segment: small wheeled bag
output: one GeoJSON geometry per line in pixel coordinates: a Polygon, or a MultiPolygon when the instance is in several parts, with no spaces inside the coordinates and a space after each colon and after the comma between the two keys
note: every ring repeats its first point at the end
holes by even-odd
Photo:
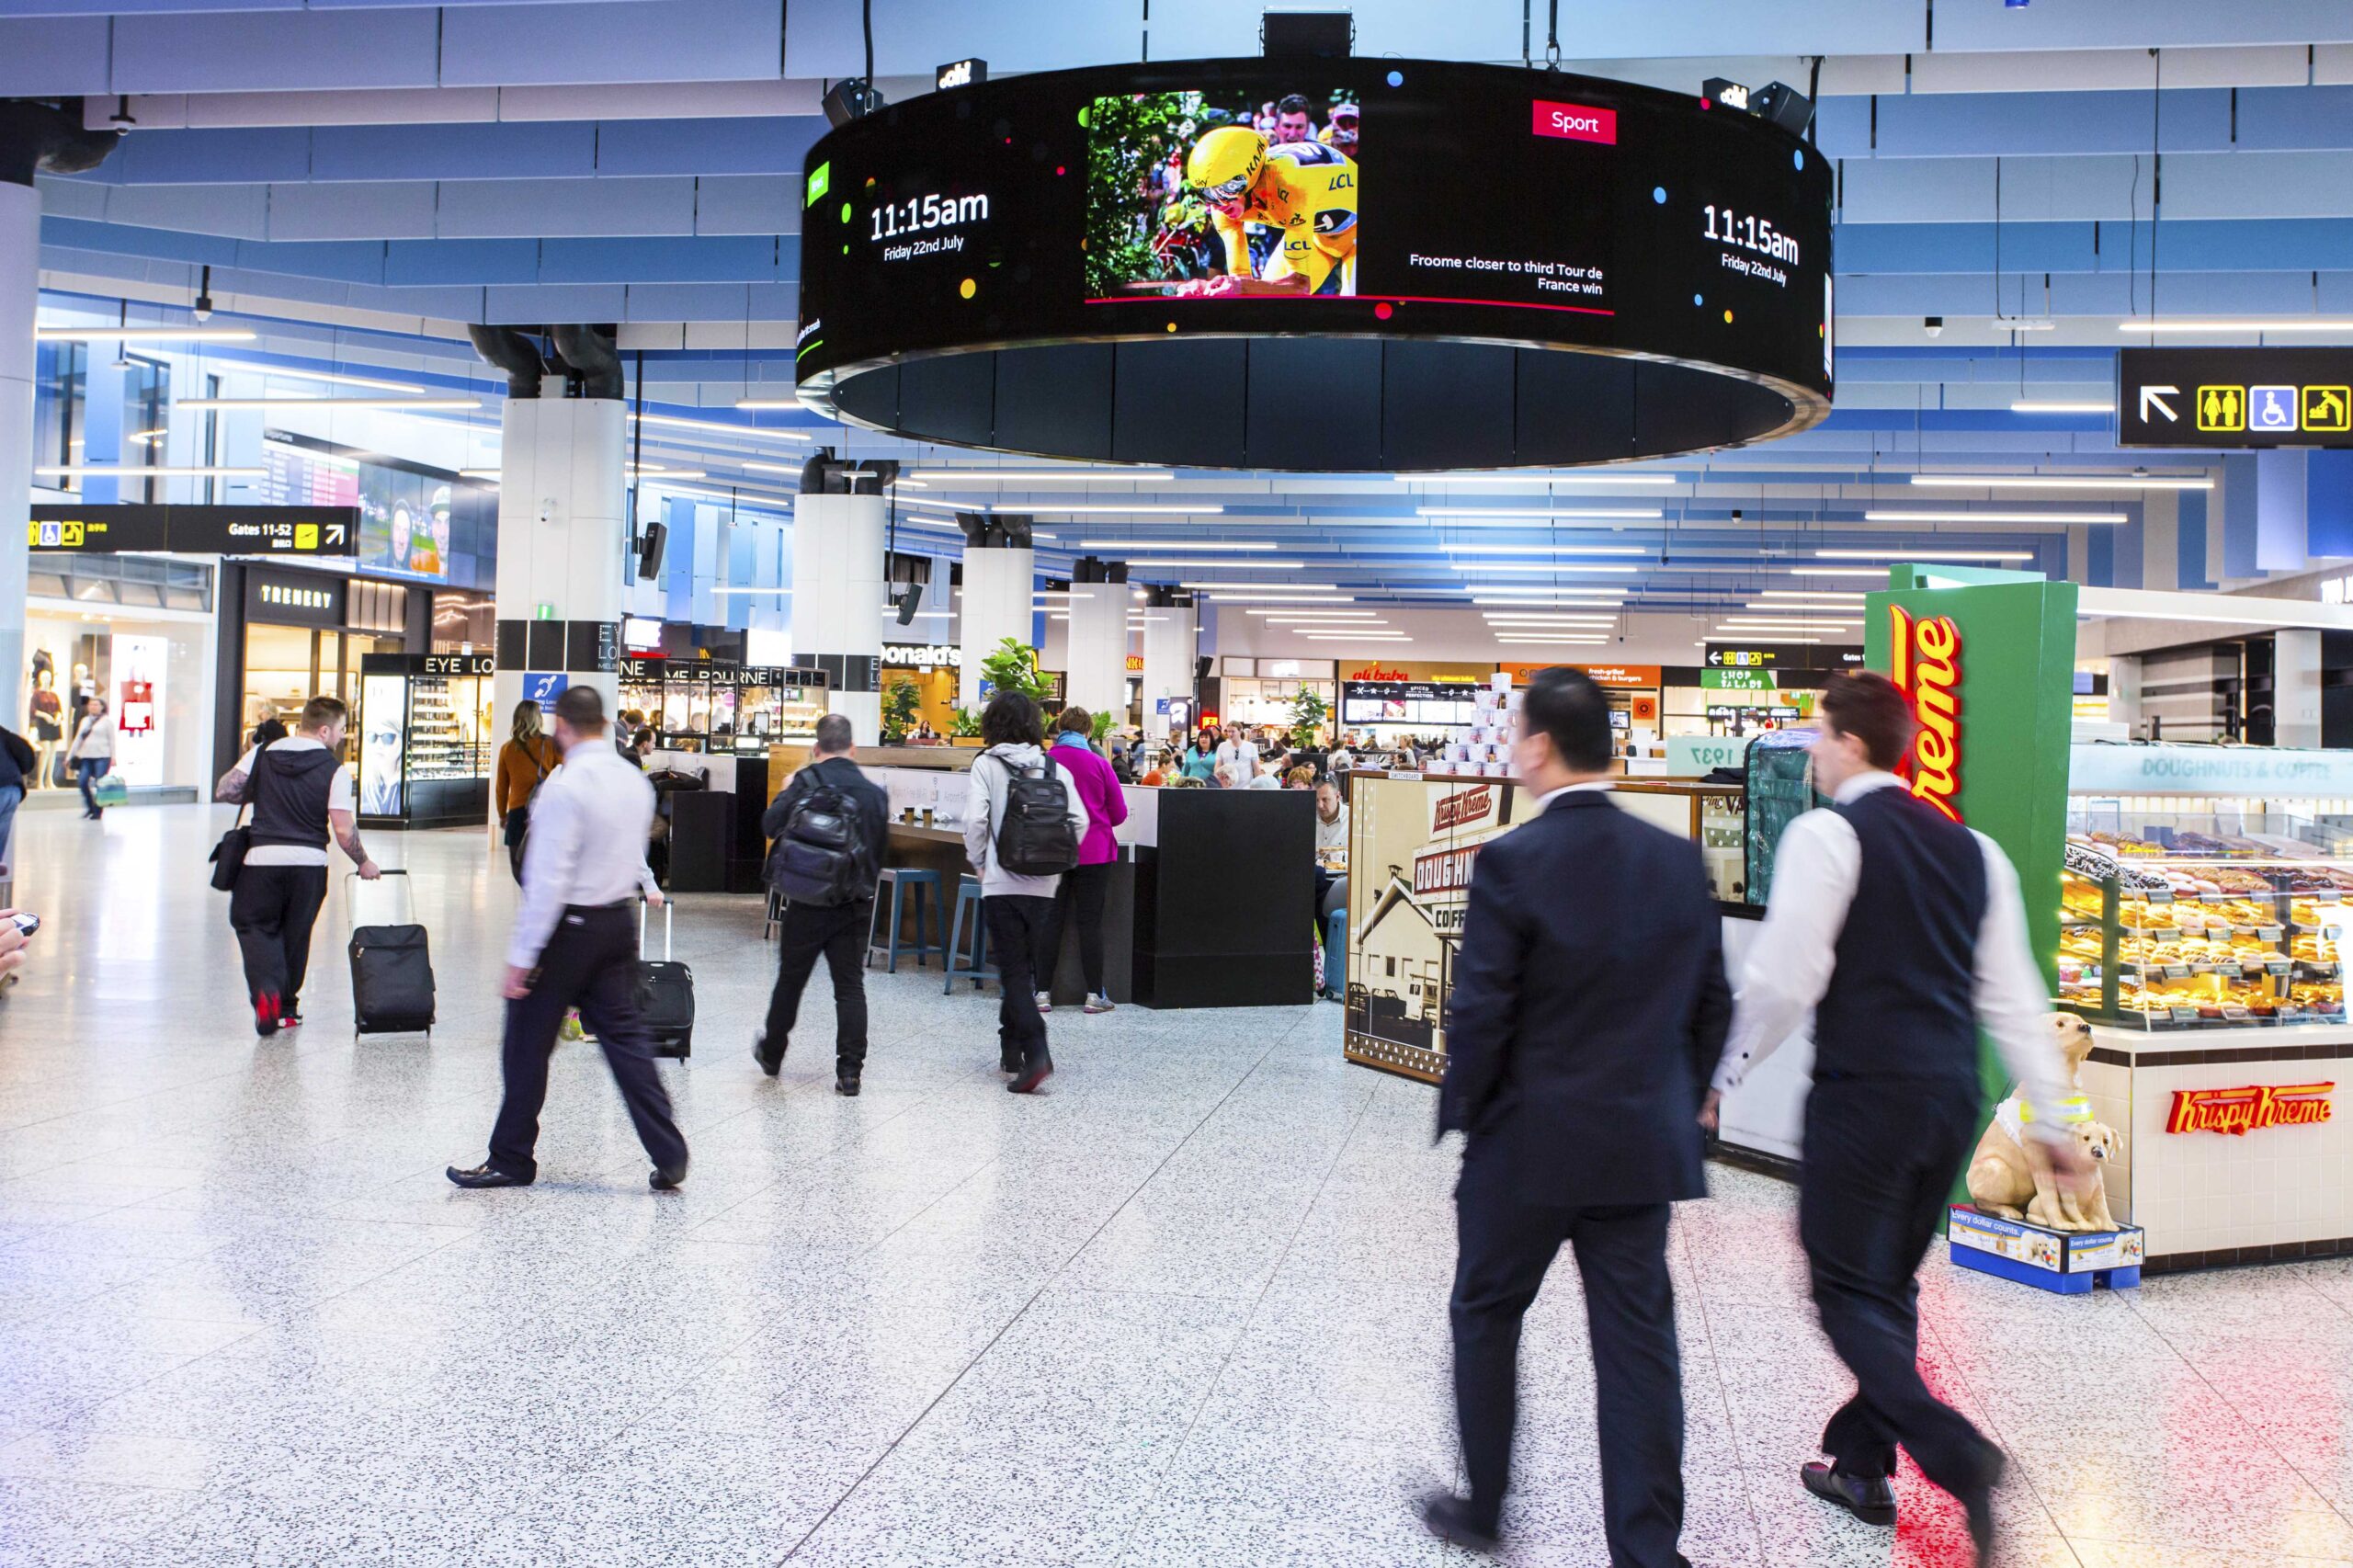
{"type": "Polygon", "coordinates": [[[654,1055],[683,1059],[689,1057],[696,1013],[693,975],[690,967],[671,958],[673,904],[665,901],[665,952],[663,960],[645,960],[645,906],[641,903],[641,960],[638,970],[636,998],[641,1017],[651,1038],[654,1055]]]}
{"type": "Polygon", "coordinates": [[[436,1018],[436,986],[426,929],[414,921],[414,895],[404,869],[383,869],[383,879],[400,878],[412,917],[408,923],[355,926],[349,943],[355,1035],[413,1032],[429,1034],[436,1018]]]}

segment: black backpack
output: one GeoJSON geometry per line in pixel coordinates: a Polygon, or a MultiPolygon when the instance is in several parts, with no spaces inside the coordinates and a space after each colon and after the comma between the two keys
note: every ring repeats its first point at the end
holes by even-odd
{"type": "Polygon", "coordinates": [[[790,902],[838,907],[873,895],[879,878],[858,803],[846,790],[813,780],[792,809],[769,858],[767,879],[790,902]]]}
{"type": "Polygon", "coordinates": [[[1005,811],[995,831],[996,861],[1003,870],[1024,876],[1054,876],[1071,870],[1077,865],[1078,834],[1069,819],[1069,788],[1049,752],[1043,755],[1043,768],[1034,771],[1017,768],[1006,756],[995,756],[1007,774],[1005,811]]]}

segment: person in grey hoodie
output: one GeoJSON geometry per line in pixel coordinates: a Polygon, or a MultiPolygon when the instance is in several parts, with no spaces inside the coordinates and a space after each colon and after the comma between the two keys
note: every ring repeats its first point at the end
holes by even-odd
{"type": "MultiPolygon", "coordinates": [[[[1036,772],[1051,766],[1043,749],[1040,716],[1034,701],[1019,692],[999,691],[982,715],[981,731],[986,747],[971,767],[963,829],[967,856],[981,881],[983,916],[989,948],[1001,977],[1000,1069],[1015,1075],[1007,1086],[1013,1093],[1030,1093],[1053,1071],[1044,1018],[1035,1006],[1032,953],[1058,892],[1060,876],[1027,876],[1005,869],[996,862],[996,833],[1005,817],[1009,782],[1015,772],[1036,772]]],[[[1091,819],[1077,791],[1063,780],[1074,840],[1083,839],[1091,819]]]]}

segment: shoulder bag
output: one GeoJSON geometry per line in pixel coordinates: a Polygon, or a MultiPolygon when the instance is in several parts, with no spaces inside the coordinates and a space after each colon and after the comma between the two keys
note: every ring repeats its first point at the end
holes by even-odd
{"type": "Polygon", "coordinates": [[[258,779],[268,747],[266,743],[256,753],[253,774],[247,778],[244,801],[240,804],[236,822],[222,836],[209,858],[212,866],[210,886],[217,891],[233,892],[250,847],[251,830],[244,821],[246,810],[257,797],[258,779]]]}

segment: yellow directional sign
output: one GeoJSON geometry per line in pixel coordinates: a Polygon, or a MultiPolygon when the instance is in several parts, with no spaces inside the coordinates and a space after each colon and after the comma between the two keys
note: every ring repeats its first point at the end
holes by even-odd
{"type": "Polygon", "coordinates": [[[2201,385],[2197,389],[2196,425],[2200,431],[2228,432],[2244,430],[2245,426],[2245,387],[2236,385],[2201,385]]]}
{"type": "Polygon", "coordinates": [[[2344,385],[2307,385],[2302,388],[2302,427],[2307,432],[2353,432],[2353,389],[2344,385]]]}

